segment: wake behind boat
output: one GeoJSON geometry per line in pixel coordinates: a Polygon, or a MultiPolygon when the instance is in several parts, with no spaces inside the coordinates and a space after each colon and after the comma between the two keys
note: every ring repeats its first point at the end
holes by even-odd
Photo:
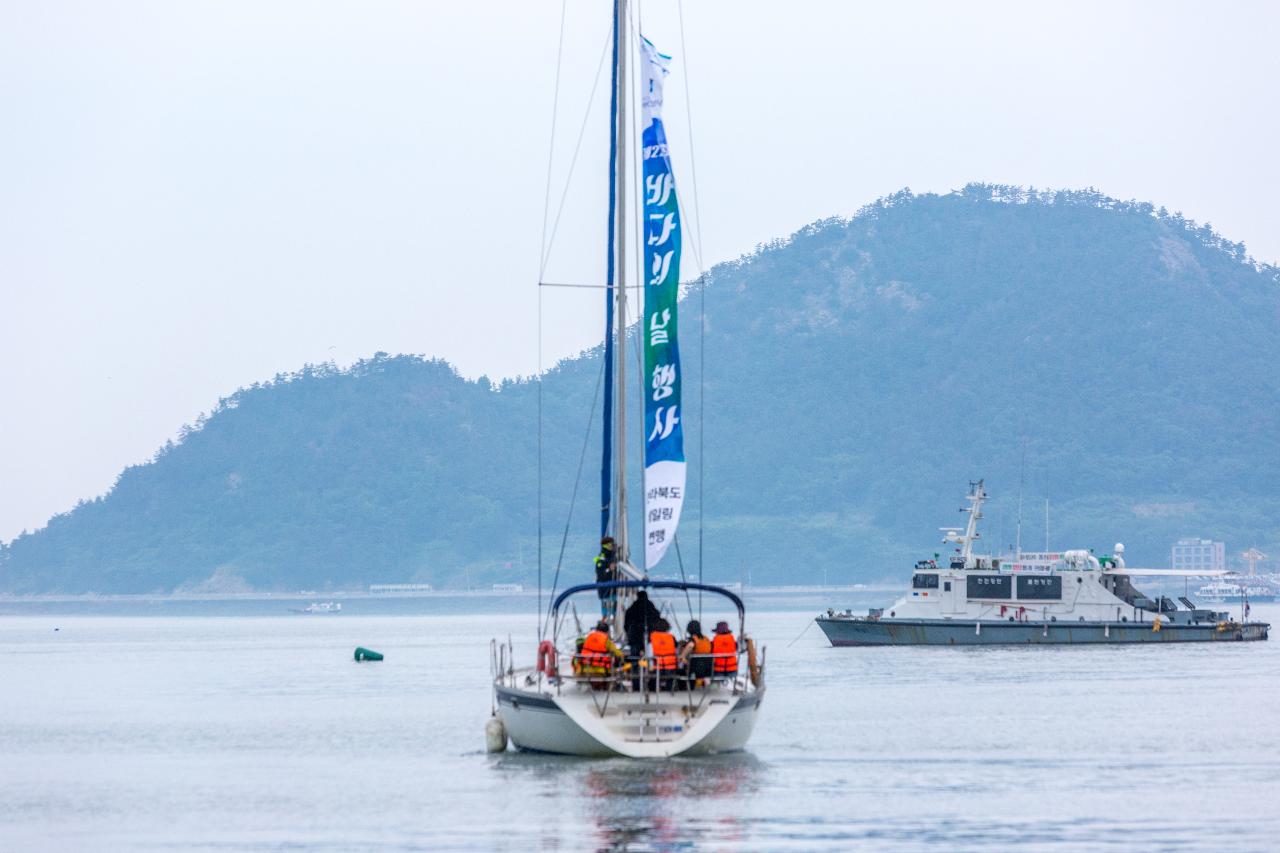
{"type": "Polygon", "coordinates": [[[1189,598],[1181,597],[1178,604],[1164,596],[1148,597],[1134,587],[1133,577],[1223,576],[1225,572],[1126,568],[1121,543],[1116,545],[1115,554],[1099,558],[1086,550],[1065,551],[1042,565],[1027,565],[1017,559],[1007,565],[1001,559],[973,553],[985,494],[981,480],[970,488],[967,528],[944,528],[945,542],[958,544],[955,555],[943,567],[934,559],[917,562],[909,592],[887,609],[873,609],[864,617],[830,610],[816,621],[834,646],[883,645],[948,645],[1195,642],[1266,640],[1270,624],[1247,621],[1247,606],[1238,621],[1227,612],[1197,607],[1189,598]]]}
{"type": "Polygon", "coordinates": [[[725,589],[701,583],[651,580],[647,574],[663,560],[677,533],[686,487],[686,464],[683,440],[682,371],[677,340],[682,220],[661,112],[664,80],[670,60],[642,36],[638,41],[642,108],[640,146],[636,148],[629,108],[631,42],[628,0],[614,0],[613,91],[611,104],[609,216],[602,385],[601,551],[596,564],[596,582],[574,586],[554,597],[539,631],[536,665],[515,667],[513,644],[493,642],[494,715],[485,729],[490,750],[504,749],[507,738],[518,748],[571,755],[652,758],[739,750],[750,738],[764,693],[763,656],[745,634],[745,611],[741,599],[725,589]],[[633,564],[628,529],[627,429],[628,280],[634,272],[644,296],[634,342],[643,346],[643,371],[637,384],[644,399],[640,411],[644,441],[642,567],[633,564]],[[712,638],[701,634],[704,595],[736,609],[737,620],[719,619],[712,638]],[[588,612],[600,607],[601,618],[583,626],[570,597],[588,597],[588,612]],[[644,190],[631,186],[630,150],[640,162],[644,190]],[[629,270],[627,246],[633,232],[641,270],[629,270]],[[628,199],[638,199],[640,209],[629,214],[628,199]],[[675,636],[680,624],[686,625],[682,642],[675,636]],[[572,613],[573,631],[564,621],[572,613]]]}

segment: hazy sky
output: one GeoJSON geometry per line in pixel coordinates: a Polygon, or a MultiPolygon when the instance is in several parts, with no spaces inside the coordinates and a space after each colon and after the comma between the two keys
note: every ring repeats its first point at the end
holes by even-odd
{"type": "MultiPolygon", "coordinates": [[[[0,0],[0,540],[106,490],[123,467],[146,459],[180,428],[240,386],[329,358],[343,365],[379,350],[446,356],[468,377],[535,372],[537,292],[560,13],[560,2],[83,2],[0,0]]],[[[641,7],[645,33],[675,58],[666,118],[682,193],[692,194],[684,87],[688,73],[705,255],[710,262],[731,258],[818,218],[845,214],[897,188],[944,192],[972,181],[1098,189],[1167,206],[1246,243],[1259,260],[1280,261],[1279,3],[947,3],[685,2],[685,56],[674,0],[650,0],[641,7]]],[[[602,274],[607,76],[597,95],[546,278],[597,282],[602,274]]],[[[609,24],[608,0],[569,0],[551,196],[558,205],[609,24]]],[[[595,291],[544,291],[546,359],[575,352],[600,335],[595,291]]]]}

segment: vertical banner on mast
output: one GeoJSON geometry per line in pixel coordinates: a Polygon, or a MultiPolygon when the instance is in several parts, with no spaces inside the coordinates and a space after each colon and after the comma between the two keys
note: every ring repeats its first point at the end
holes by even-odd
{"type": "Polygon", "coordinates": [[[664,81],[671,58],[659,53],[652,43],[642,37],[642,136],[644,245],[644,313],[643,318],[645,381],[645,567],[651,571],[663,558],[678,529],[686,482],[686,469],[681,422],[681,377],[677,333],[681,232],[676,191],[661,114],[664,81]]]}

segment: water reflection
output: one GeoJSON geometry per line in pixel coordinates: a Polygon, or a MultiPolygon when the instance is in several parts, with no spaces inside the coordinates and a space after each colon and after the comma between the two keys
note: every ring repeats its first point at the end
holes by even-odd
{"type": "Polygon", "coordinates": [[[685,849],[710,840],[731,846],[747,834],[738,810],[742,800],[763,786],[767,765],[750,753],[648,761],[621,759],[596,760],[516,752],[494,758],[493,769],[527,783],[531,778],[541,785],[541,796],[558,799],[565,797],[584,824],[594,828],[593,848],[603,851],[685,849]]]}

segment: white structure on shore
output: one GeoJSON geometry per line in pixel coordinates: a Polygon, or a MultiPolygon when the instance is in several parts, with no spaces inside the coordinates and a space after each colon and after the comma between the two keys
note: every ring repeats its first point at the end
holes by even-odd
{"type": "Polygon", "coordinates": [[[1268,559],[1268,555],[1260,551],[1255,547],[1251,547],[1250,549],[1242,553],[1242,557],[1248,565],[1248,576],[1253,577],[1257,576],[1257,563],[1268,559]]]}
{"type": "Polygon", "coordinates": [[[433,591],[432,585],[423,583],[394,583],[390,584],[373,584],[368,587],[369,594],[407,594],[428,593],[433,591]]]}
{"type": "Polygon", "coordinates": [[[1225,543],[1216,541],[1197,538],[1183,538],[1173,545],[1171,555],[1171,567],[1176,570],[1188,570],[1225,571],[1225,543]]]}

